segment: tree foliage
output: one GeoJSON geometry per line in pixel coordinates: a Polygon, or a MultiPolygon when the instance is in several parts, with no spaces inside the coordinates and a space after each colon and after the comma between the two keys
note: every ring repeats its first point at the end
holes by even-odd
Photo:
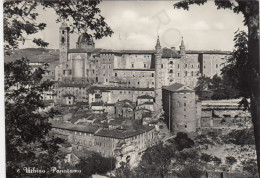
{"type": "Polygon", "coordinates": [[[243,170],[244,171],[248,173],[254,177],[257,173],[257,164],[255,159],[248,159],[250,160],[246,160],[242,162],[243,170]]]}
{"type": "Polygon", "coordinates": [[[74,166],[78,169],[81,170],[81,174],[77,175],[79,177],[91,177],[91,175],[96,174],[104,174],[115,169],[115,165],[116,161],[115,158],[106,158],[97,153],[94,153],[87,158],[81,159],[79,163],[76,165],[74,166]]]}
{"type": "Polygon", "coordinates": [[[141,162],[139,164],[140,172],[144,177],[144,175],[148,176],[152,176],[163,177],[168,174],[169,170],[169,166],[171,162],[171,158],[173,157],[174,153],[174,152],[170,146],[162,145],[164,144],[160,143],[147,149],[143,155],[142,158],[141,162]]]}
{"type": "MultiPolygon", "coordinates": [[[[84,31],[98,39],[102,38],[104,36],[110,36],[113,32],[107,24],[104,17],[100,15],[100,9],[97,7],[101,0],[97,0],[93,1],[86,0],[78,1],[68,0],[66,1],[5,1],[3,6],[4,14],[3,22],[4,26],[4,47],[6,54],[11,54],[13,50],[19,48],[19,42],[23,42],[23,43],[27,40],[29,35],[34,34],[45,29],[47,25],[43,22],[38,22],[37,18],[40,14],[38,13],[39,8],[46,10],[53,9],[57,15],[56,22],[60,22],[66,19],[70,21],[70,31],[71,33],[75,31],[79,32],[84,31]]],[[[45,47],[49,44],[43,40],[45,39],[35,38],[31,40],[39,46],[45,47]]]]}
{"type": "Polygon", "coordinates": [[[48,122],[49,119],[53,118],[56,113],[53,109],[47,111],[41,96],[42,92],[48,90],[52,85],[52,83],[47,81],[41,83],[42,75],[45,71],[45,69],[39,68],[33,73],[29,65],[29,61],[23,58],[23,59],[5,64],[5,72],[4,70],[5,78],[5,102],[6,146],[7,177],[12,176],[23,174],[23,170],[19,173],[18,169],[21,169],[25,166],[40,166],[37,168],[44,168],[54,166],[59,156],[59,148],[58,144],[63,142],[62,140],[57,138],[49,138],[48,133],[51,128],[50,124],[48,122]]]}
{"type": "Polygon", "coordinates": [[[237,161],[238,160],[234,157],[232,156],[228,156],[224,159],[226,159],[226,163],[230,165],[232,165],[236,163],[237,161]]]}
{"type": "Polygon", "coordinates": [[[194,145],[195,143],[194,142],[191,138],[190,139],[186,133],[179,132],[178,134],[177,132],[177,136],[174,139],[176,147],[178,151],[181,151],[186,148],[192,148],[194,145]]]}
{"type": "MultiPolygon", "coordinates": [[[[51,126],[48,120],[54,117],[57,112],[53,110],[48,110],[42,100],[41,94],[52,86],[53,83],[49,81],[42,81],[42,75],[46,72],[46,68],[39,68],[33,73],[28,60],[23,58],[14,62],[6,63],[4,67],[5,81],[5,106],[6,140],[6,157],[7,177],[22,177],[24,171],[22,170],[24,166],[47,170],[56,165],[56,161],[62,156],[59,153],[59,145],[63,141],[60,139],[48,136],[51,126]]],[[[10,55],[14,50],[19,48],[20,42],[24,43],[30,35],[38,33],[46,28],[46,23],[38,21],[39,9],[48,10],[54,10],[57,16],[56,22],[68,20],[71,33],[75,31],[80,32],[84,31],[98,39],[104,36],[110,36],[113,32],[106,23],[104,18],[100,14],[100,9],[97,7],[101,0],[91,1],[86,0],[80,1],[67,0],[69,1],[4,1],[3,6],[4,48],[5,54],[10,55]]],[[[35,38],[31,41],[39,46],[44,47],[48,46],[47,42],[40,38],[35,38]]],[[[50,173],[40,174],[46,177],[50,173]]],[[[32,173],[30,176],[34,176],[32,173]]]]}
{"type": "Polygon", "coordinates": [[[243,129],[239,130],[233,130],[227,134],[228,135],[223,136],[223,139],[225,143],[232,143],[238,145],[253,145],[255,144],[255,140],[254,136],[253,129],[243,129]]]}
{"type": "Polygon", "coordinates": [[[198,78],[198,80],[197,84],[195,88],[196,93],[199,97],[200,100],[210,100],[227,99],[231,99],[236,98],[239,96],[238,89],[233,85],[232,84],[231,79],[225,75],[224,77],[221,77],[217,75],[214,75],[213,78],[202,76],[198,78]]]}
{"type": "MultiPolygon", "coordinates": [[[[215,0],[214,2],[218,9],[229,9],[236,13],[241,13],[244,17],[243,23],[248,29],[248,39],[244,33],[244,32],[237,33],[235,37],[236,44],[235,46],[235,50],[233,53],[233,59],[234,63],[228,67],[235,67],[232,69],[235,75],[237,74],[236,71],[241,74],[236,76],[237,78],[231,77],[231,79],[237,83],[238,88],[243,99],[241,103],[250,110],[254,127],[254,131],[257,157],[259,175],[260,173],[260,112],[259,108],[260,102],[260,97],[259,92],[260,88],[259,73],[260,68],[259,55],[259,0],[252,0],[248,1],[238,0],[230,1],[232,0],[215,0]],[[245,68],[236,68],[244,65],[245,68]],[[250,103],[248,102],[247,98],[250,98],[250,103]]],[[[208,1],[206,0],[184,0],[174,4],[174,8],[182,8],[189,11],[189,6],[195,4],[202,5],[208,1]]]]}

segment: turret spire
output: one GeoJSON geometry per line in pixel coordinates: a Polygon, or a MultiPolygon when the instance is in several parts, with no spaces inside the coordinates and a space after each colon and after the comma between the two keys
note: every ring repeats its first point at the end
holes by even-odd
{"type": "Polygon", "coordinates": [[[180,47],[180,55],[185,55],[185,47],[183,37],[182,38],[182,39],[180,47]]]}
{"type": "Polygon", "coordinates": [[[156,46],[155,47],[156,49],[160,49],[161,47],[159,37],[159,36],[158,34],[156,46]]]}

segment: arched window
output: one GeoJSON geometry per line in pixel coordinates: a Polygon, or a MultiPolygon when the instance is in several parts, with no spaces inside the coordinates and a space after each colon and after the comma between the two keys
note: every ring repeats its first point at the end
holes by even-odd
{"type": "Polygon", "coordinates": [[[173,70],[170,70],[169,73],[173,73],[173,70]]]}
{"type": "Polygon", "coordinates": [[[170,61],[170,64],[173,64],[173,61],[170,61]]]}
{"type": "Polygon", "coordinates": [[[62,36],[61,42],[64,43],[65,42],[65,38],[63,37],[62,36]]]}

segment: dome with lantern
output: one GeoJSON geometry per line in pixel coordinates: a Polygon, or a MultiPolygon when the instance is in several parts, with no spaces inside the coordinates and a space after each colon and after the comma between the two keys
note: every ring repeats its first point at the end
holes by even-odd
{"type": "Polygon", "coordinates": [[[94,43],[92,35],[91,35],[87,33],[82,33],[78,38],[78,40],[76,44],[77,44],[77,49],[94,49],[95,47],[95,43],[94,43]]]}

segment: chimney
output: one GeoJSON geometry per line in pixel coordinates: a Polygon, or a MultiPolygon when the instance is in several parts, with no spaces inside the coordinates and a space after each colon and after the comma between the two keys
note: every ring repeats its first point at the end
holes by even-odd
{"type": "Polygon", "coordinates": [[[175,50],[175,47],[171,47],[172,50],[175,50]]]}

